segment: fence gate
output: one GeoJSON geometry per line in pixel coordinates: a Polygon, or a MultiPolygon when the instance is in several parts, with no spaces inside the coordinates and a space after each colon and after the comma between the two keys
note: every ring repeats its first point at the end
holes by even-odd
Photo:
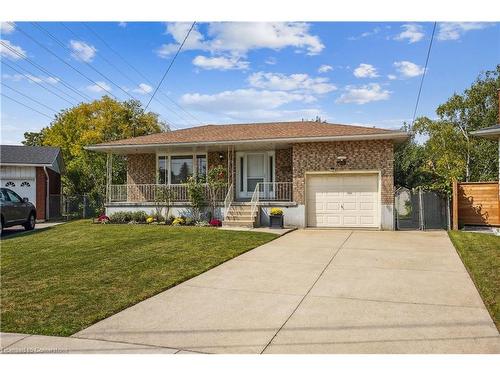
{"type": "Polygon", "coordinates": [[[411,190],[406,188],[398,188],[395,193],[395,222],[397,230],[407,230],[450,229],[450,211],[449,198],[433,191],[425,191],[420,188],[411,190]]]}

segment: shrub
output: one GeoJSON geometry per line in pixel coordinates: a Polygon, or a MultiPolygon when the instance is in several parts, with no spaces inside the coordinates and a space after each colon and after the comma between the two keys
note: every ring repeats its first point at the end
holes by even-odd
{"type": "Polygon", "coordinates": [[[283,215],[283,210],[280,208],[279,208],[273,207],[275,208],[271,208],[270,214],[273,215],[283,215]]]}
{"type": "Polygon", "coordinates": [[[147,218],[146,221],[147,224],[150,224],[154,222],[154,218],[150,216],[150,217],[147,218]]]}
{"type": "Polygon", "coordinates": [[[146,212],[142,211],[122,211],[111,214],[109,218],[112,223],[122,224],[131,222],[131,221],[139,223],[145,223],[148,216],[146,212]]]}
{"type": "Polygon", "coordinates": [[[185,219],[181,217],[180,217],[173,219],[172,225],[176,226],[180,225],[184,225],[185,223],[185,219]]]}
{"type": "Polygon", "coordinates": [[[218,227],[222,226],[222,224],[221,220],[215,219],[211,219],[209,223],[212,226],[218,227]]]}
{"type": "Polygon", "coordinates": [[[191,218],[186,218],[185,221],[185,225],[190,226],[195,225],[196,221],[195,219],[191,218]]]}
{"type": "Polygon", "coordinates": [[[99,223],[105,224],[109,222],[110,220],[110,218],[103,213],[98,216],[97,221],[99,223]]]}
{"type": "Polygon", "coordinates": [[[168,225],[172,225],[174,220],[175,220],[175,217],[172,215],[170,216],[166,219],[165,220],[165,224],[168,225]]]}
{"type": "Polygon", "coordinates": [[[210,226],[209,222],[207,221],[197,221],[195,224],[195,226],[200,227],[206,227],[210,226]]]}

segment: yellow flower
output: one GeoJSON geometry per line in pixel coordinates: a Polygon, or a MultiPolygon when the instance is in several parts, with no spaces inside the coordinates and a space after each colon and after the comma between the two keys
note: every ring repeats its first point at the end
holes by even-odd
{"type": "Polygon", "coordinates": [[[280,208],[278,208],[274,207],[276,208],[271,208],[271,212],[270,210],[271,215],[283,215],[283,210],[280,208]]]}
{"type": "Polygon", "coordinates": [[[146,223],[150,224],[151,223],[155,220],[154,219],[153,217],[149,217],[146,219],[146,223]]]}

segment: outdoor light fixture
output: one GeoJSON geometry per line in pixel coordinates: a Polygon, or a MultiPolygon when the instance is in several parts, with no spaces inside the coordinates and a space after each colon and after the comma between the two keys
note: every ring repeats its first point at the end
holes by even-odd
{"type": "Polygon", "coordinates": [[[337,164],[341,165],[345,165],[346,163],[347,157],[345,156],[338,156],[337,159],[337,164]]]}
{"type": "Polygon", "coordinates": [[[221,152],[220,151],[218,155],[221,162],[222,161],[224,160],[224,154],[221,152]]]}

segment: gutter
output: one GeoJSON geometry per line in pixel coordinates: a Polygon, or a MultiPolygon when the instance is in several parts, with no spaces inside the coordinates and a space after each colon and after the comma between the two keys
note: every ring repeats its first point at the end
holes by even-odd
{"type": "Polygon", "coordinates": [[[409,133],[405,132],[394,132],[390,133],[365,135],[337,136],[300,137],[292,138],[279,138],[255,139],[228,141],[211,141],[189,142],[164,143],[138,144],[99,145],[85,146],[84,149],[91,151],[104,151],[115,149],[129,149],[146,148],[169,147],[185,147],[205,145],[212,145],[225,146],[238,144],[259,143],[292,143],[311,142],[334,141],[365,140],[379,140],[390,139],[403,140],[409,137],[409,133]]]}
{"type": "Polygon", "coordinates": [[[46,166],[43,167],[43,168],[46,178],[46,192],[45,211],[45,220],[49,220],[49,207],[50,209],[49,200],[49,177],[46,166]]]}

